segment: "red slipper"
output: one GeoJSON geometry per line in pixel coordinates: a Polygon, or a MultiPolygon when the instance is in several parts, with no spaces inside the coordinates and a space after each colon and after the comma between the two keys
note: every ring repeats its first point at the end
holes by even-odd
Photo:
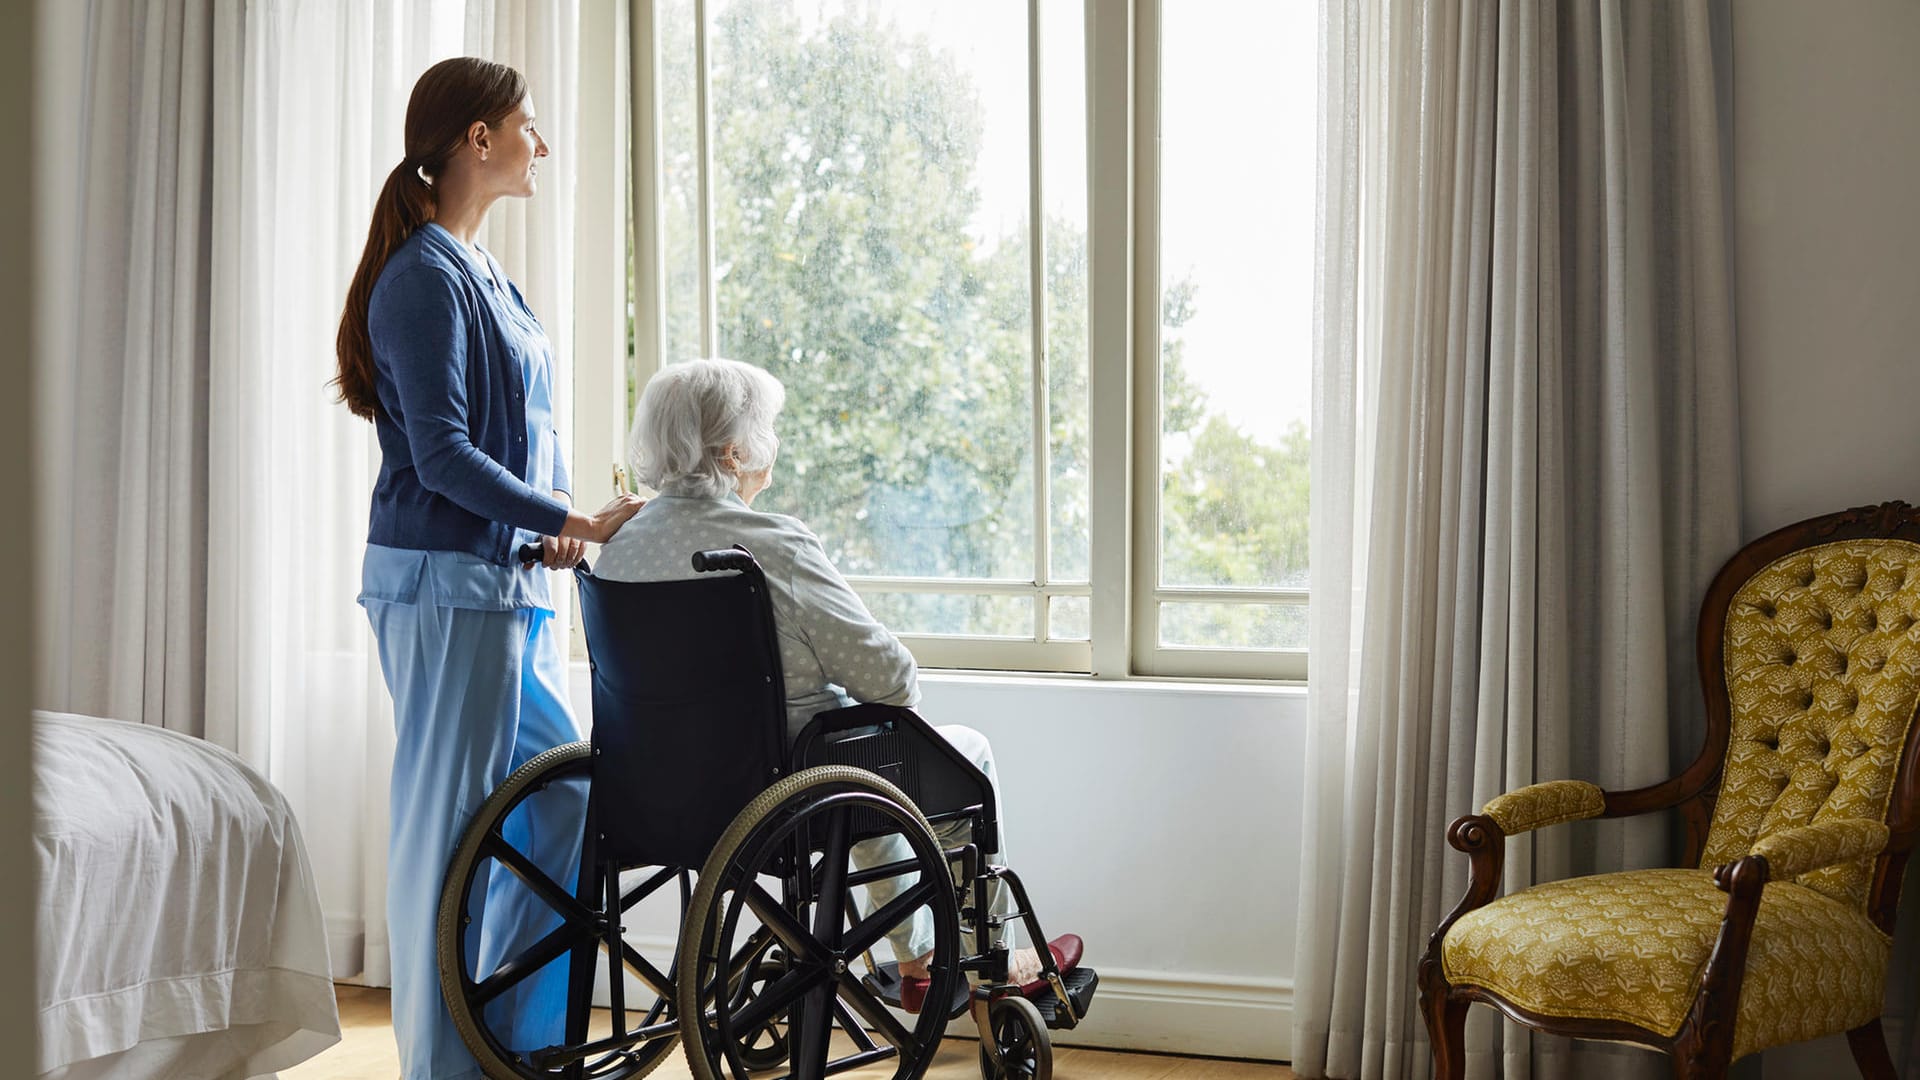
{"type": "Polygon", "coordinates": [[[930,988],[931,979],[901,976],[901,1008],[911,1014],[917,1014],[922,1010],[926,995],[930,988]]]}
{"type": "MultiPolygon", "coordinates": [[[[1056,937],[1048,945],[1056,967],[1062,975],[1077,968],[1083,956],[1084,946],[1082,939],[1077,934],[1067,934],[1056,937]]],[[[1021,985],[1020,993],[1029,996],[1048,987],[1049,983],[1044,976],[1021,985]]]]}
{"type": "MultiPolygon", "coordinates": [[[[1055,938],[1048,945],[1057,969],[1063,974],[1077,968],[1083,956],[1084,946],[1082,939],[1076,934],[1066,934],[1055,938]]],[[[929,979],[902,976],[901,981],[901,1008],[911,1014],[918,1014],[922,1008],[931,983],[929,979]]],[[[1049,987],[1049,983],[1044,976],[1018,987],[1022,995],[1029,995],[1049,987]]]]}

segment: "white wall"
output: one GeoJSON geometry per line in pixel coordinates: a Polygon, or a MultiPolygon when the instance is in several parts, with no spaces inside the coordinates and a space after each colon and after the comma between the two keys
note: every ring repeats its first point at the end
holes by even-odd
{"type": "MultiPolygon", "coordinates": [[[[1305,726],[1304,691],[1288,689],[928,674],[920,711],[930,722],[970,724],[991,738],[1002,783],[1009,864],[1022,876],[1046,933],[1079,932],[1087,942],[1087,962],[1101,973],[1101,988],[1085,1025],[1058,1035],[1058,1042],[1282,1060],[1290,1057],[1293,936],[1300,843],[1296,817],[1305,726]]],[[[629,927],[658,954],[671,939],[672,926],[644,915],[629,927]]],[[[573,697],[583,721],[592,713],[586,670],[575,668],[573,697]]]]}
{"type": "Polygon", "coordinates": [[[1048,933],[1072,930],[1086,937],[1092,964],[1102,972],[1102,995],[1081,1038],[1104,1045],[1280,1059],[1290,1058],[1293,941],[1300,847],[1298,813],[1305,726],[1305,692],[1214,687],[928,676],[923,713],[935,723],[967,723],[990,736],[1003,779],[1010,864],[1024,876],[1048,933]]]}
{"type": "Polygon", "coordinates": [[[1745,530],[1750,537],[1816,514],[1897,497],[1920,505],[1920,187],[1920,7],[1911,0],[1854,0],[1815,4],[1797,0],[1740,0],[1733,8],[1735,258],[1745,530]]]}
{"type": "MultiPolygon", "coordinates": [[[[1920,204],[1920,5],[1910,0],[1849,0],[1824,4],[1797,0],[1742,0],[1733,7],[1735,267],[1740,378],[1745,535],[1749,538],[1819,513],[1896,498],[1920,505],[1920,204]]],[[[1842,1037],[1765,1053],[1766,1077],[1856,1076],[1842,1037]]],[[[1920,905],[1907,903],[1903,919],[1920,916],[1920,905]]]]}

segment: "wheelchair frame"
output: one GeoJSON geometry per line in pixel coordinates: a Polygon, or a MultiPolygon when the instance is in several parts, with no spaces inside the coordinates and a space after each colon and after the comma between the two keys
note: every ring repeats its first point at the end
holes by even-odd
{"type": "Polygon", "coordinates": [[[989,1080],[1044,1080],[1052,1074],[1049,1028],[1078,1024],[1098,982],[1091,969],[1059,972],[1019,875],[982,854],[999,846],[997,808],[988,778],[910,709],[866,704],[817,714],[788,749],[783,681],[767,581],[750,552],[740,548],[693,554],[699,578],[649,583],[609,582],[577,570],[593,678],[595,724],[591,741],[553,748],[514,772],[489,798],[461,838],[442,893],[438,933],[443,993],[456,1026],[489,1077],[630,1080],[650,1072],[683,1040],[696,1078],[745,1077],[789,1063],[792,1080],[810,1080],[895,1057],[895,1080],[919,1080],[950,1021],[978,998],[982,1075],[989,1080]],[[468,969],[477,935],[468,901],[488,861],[519,879],[558,915],[560,923],[477,979],[468,969]],[[504,838],[505,821],[530,797],[585,776],[585,835],[574,889],[570,893],[504,838]],[[487,1005],[565,954],[569,967],[563,1041],[541,1048],[508,1048],[489,1020],[487,1005]],[[871,945],[923,906],[934,911],[933,983],[912,1032],[882,1006],[899,1006],[898,964],[874,962],[871,945]],[[623,939],[623,916],[677,882],[681,916],[673,960],[663,972],[623,939]],[[984,942],[1017,918],[1037,947],[1049,991],[1037,1005],[1009,982],[1005,943],[959,956],[963,922],[984,942]],[[914,858],[866,868],[849,867],[852,843],[895,832],[905,836],[914,858]],[[858,919],[854,888],[910,873],[919,875],[892,902],[858,919]],[[606,955],[613,1034],[589,1039],[591,995],[600,957],[606,955]],[[630,1029],[623,970],[657,995],[630,1029]],[[968,820],[968,841],[947,850],[934,839],[933,825],[968,820]],[[827,1043],[836,1024],[856,1046],[852,1055],[832,1060],[827,1043]],[[996,878],[1008,888],[1013,910],[995,916],[988,900],[996,878]],[[745,647],[712,648],[721,639],[743,624],[749,632],[745,647]],[[730,946],[745,914],[761,923],[737,949],[730,946]],[[655,871],[629,890],[621,876],[643,866],[655,871]],[[777,899],[760,884],[768,875],[781,882],[777,899]],[[979,980],[965,997],[958,988],[966,974],[979,980]]]}

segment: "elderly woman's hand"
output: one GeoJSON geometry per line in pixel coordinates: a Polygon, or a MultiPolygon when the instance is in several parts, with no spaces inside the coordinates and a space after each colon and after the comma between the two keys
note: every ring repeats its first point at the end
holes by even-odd
{"type": "Polygon", "coordinates": [[[606,543],[647,501],[635,495],[623,494],[616,497],[591,516],[576,510],[570,511],[560,534],[561,538],[594,543],[606,543]]]}

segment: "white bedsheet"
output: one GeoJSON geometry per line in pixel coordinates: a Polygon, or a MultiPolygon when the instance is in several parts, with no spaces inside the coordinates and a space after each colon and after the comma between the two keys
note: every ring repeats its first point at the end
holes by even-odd
{"type": "Polygon", "coordinates": [[[91,1077],[246,1078],[290,1067],[340,1039],[323,917],[300,833],[283,795],[238,757],[205,741],[147,725],[62,714],[35,713],[35,835],[38,869],[37,979],[40,1045],[37,1072],[49,1080],[91,1077]]]}

